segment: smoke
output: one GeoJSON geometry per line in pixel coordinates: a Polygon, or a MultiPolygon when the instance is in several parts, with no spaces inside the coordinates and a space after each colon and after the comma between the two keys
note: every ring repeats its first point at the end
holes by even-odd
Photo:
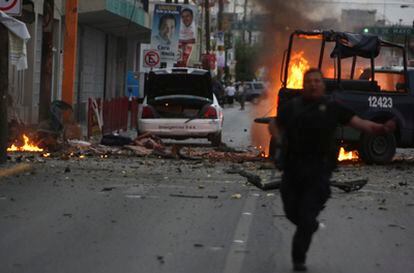
{"type": "MultiPolygon", "coordinates": [[[[322,28],[321,24],[317,20],[313,20],[309,17],[312,16],[314,19],[321,9],[319,5],[311,4],[307,1],[299,0],[292,0],[288,1],[284,0],[254,0],[265,12],[267,20],[265,20],[262,26],[265,37],[262,50],[263,54],[260,59],[260,64],[268,68],[269,71],[275,72],[275,64],[279,70],[282,61],[283,51],[287,48],[289,36],[296,29],[310,30],[318,28],[322,28]]],[[[269,76],[269,81],[274,82],[276,79],[279,80],[278,73],[271,73],[269,76]]]]}
{"type": "MultiPolygon", "coordinates": [[[[267,80],[269,87],[266,96],[254,109],[253,113],[254,117],[273,116],[276,114],[277,104],[277,96],[280,85],[280,72],[284,50],[287,49],[289,36],[296,29],[310,30],[323,27],[317,20],[313,20],[310,18],[322,18],[318,14],[322,9],[319,7],[302,0],[255,0],[254,5],[259,5],[265,12],[266,16],[262,26],[262,30],[264,34],[264,41],[261,50],[262,54],[258,60],[258,66],[267,68],[267,80]]],[[[251,128],[252,136],[252,144],[257,147],[262,147],[263,150],[267,152],[270,138],[266,125],[253,123],[251,128]]]]}

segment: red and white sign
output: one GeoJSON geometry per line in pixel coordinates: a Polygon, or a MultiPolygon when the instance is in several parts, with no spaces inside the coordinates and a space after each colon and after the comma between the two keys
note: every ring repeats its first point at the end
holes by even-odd
{"type": "Polygon", "coordinates": [[[22,7],[22,0],[0,0],[0,10],[8,14],[9,15],[21,15],[22,7]]]}
{"type": "Polygon", "coordinates": [[[159,67],[160,63],[160,57],[159,53],[155,50],[144,50],[144,67],[151,67],[149,68],[159,67]]]}

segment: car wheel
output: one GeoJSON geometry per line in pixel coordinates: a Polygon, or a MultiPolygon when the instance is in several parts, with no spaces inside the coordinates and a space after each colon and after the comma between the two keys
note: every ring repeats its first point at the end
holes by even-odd
{"type": "Polygon", "coordinates": [[[220,133],[212,135],[210,138],[210,140],[213,146],[219,146],[222,142],[222,134],[220,131],[220,133]]]}
{"type": "Polygon", "coordinates": [[[378,135],[362,134],[360,140],[359,154],[364,162],[368,164],[382,164],[390,162],[394,156],[396,151],[396,140],[394,134],[378,135]]]}

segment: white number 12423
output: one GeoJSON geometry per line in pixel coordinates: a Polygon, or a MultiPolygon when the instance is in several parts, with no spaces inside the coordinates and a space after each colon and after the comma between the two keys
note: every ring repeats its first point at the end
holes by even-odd
{"type": "Polygon", "coordinates": [[[393,102],[391,97],[380,97],[370,96],[369,98],[368,96],[369,107],[380,108],[392,108],[393,106],[393,102]]]}

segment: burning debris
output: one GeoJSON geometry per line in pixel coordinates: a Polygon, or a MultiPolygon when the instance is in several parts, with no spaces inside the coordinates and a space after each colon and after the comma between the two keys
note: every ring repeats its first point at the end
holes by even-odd
{"type": "Polygon", "coordinates": [[[42,152],[45,150],[41,148],[35,143],[31,140],[29,138],[26,134],[23,134],[22,139],[23,137],[23,144],[15,143],[13,144],[8,148],[7,149],[8,152],[42,152]]]}
{"type": "Polygon", "coordinates": [[[350,151],[348,152],[342,147],[341,146],[338,157],[338,161],[346,161],[348,160],[355,161],[359,160],[359,157],[358,152],[354,151],[350,151]]]}

